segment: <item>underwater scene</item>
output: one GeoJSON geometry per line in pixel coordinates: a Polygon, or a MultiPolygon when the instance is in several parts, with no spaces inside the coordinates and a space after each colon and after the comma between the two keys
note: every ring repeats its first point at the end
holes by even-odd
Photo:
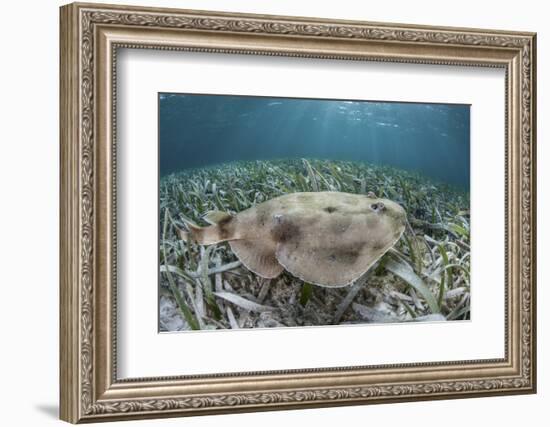
{"type": "Polygon", "coordinates": [[[411,322],[470,320],[470,105],[220,95],[159,93],[159,332],[411,322]]]}

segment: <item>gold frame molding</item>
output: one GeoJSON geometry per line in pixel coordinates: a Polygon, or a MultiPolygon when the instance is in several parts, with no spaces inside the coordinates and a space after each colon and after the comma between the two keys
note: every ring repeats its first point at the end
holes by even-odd
{"type": "Polygon", "coordinates": [[[527,393],[536,392],[536,270],[535,71],[536,35],[532,33],[361,22],[77,3],[61,7],[60,70],[61,201],[60,206],[60,418],[73,423],[112,420],[360,404],[527,393]],[[261,372],[118,380],[116,374],[116,155],[116,76],[115,69],[117,48],[142,48],[356,60],[455,65],[504,68],[506,73],[506,139],[504,148],[506,157],[505,286],[505,355],[504,359],[261,372]]]}

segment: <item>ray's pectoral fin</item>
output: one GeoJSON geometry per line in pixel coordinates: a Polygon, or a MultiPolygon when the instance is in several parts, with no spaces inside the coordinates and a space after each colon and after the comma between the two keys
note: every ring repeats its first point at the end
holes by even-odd
{"type": "Polygon", "coordinates": [[[231,240],[229,243],[233,252],[246,268],[258,275],[262,277],[271,279],[280,275],[283,270],[283,268],[275,256],[275,248],[260,240],[231,240]]]}
{"type": "Polygon", "coordinates": [[[301,241],[299,247],[291,242],[279,244],[276,251],[277,260],[293,275],[307,282],[326,287],[339,287],[348,285],[365,273],[376,260],[365,248],[359,245],[353,245],[329,247],[323,247],[301,241]]]}

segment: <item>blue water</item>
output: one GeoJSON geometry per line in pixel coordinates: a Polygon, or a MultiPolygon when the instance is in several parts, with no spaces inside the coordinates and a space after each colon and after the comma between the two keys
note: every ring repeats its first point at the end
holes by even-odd
{"type": "Polygon", "coordinates": [[[361,161],[381,165],[389,165],[417,172],[440,181],[469,190],[470,180],[470,106],[464,105],[306,99],[245,96],[179,94],[160,93],[159,101],[160,176],[185,169],[201,167],[233,161],[296,158],[311,158],[361,161]]]}

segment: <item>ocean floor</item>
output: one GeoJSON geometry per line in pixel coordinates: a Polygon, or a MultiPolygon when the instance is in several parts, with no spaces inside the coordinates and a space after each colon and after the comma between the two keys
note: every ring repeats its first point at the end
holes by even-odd
{"type": "Polygon", "coordinates": [[[160,243],[159,331],[171,331],[314,326],[323,325],[423,321],[468,320],[470,316],[470,232],[469,193],[411,172],[389,167],[352,162],[305,159],[230,163],[209,168],[188,170],[163,177],[160,183],[160,243]],[[176,230],[185,228],[184,219],[205,226],[203,215],[212,210],[236,213],[262,202],[284,194],[304,191],[337,191],[362,194],[372,193],[399,203],[405,208],[410,225],[394,248],[386,253],[366,275],[350,286],[332,289],[305,283],[285,271],[276,279],[263,279],[243,267],[226,242],[204,247],[178,239],[176,230]]]}

